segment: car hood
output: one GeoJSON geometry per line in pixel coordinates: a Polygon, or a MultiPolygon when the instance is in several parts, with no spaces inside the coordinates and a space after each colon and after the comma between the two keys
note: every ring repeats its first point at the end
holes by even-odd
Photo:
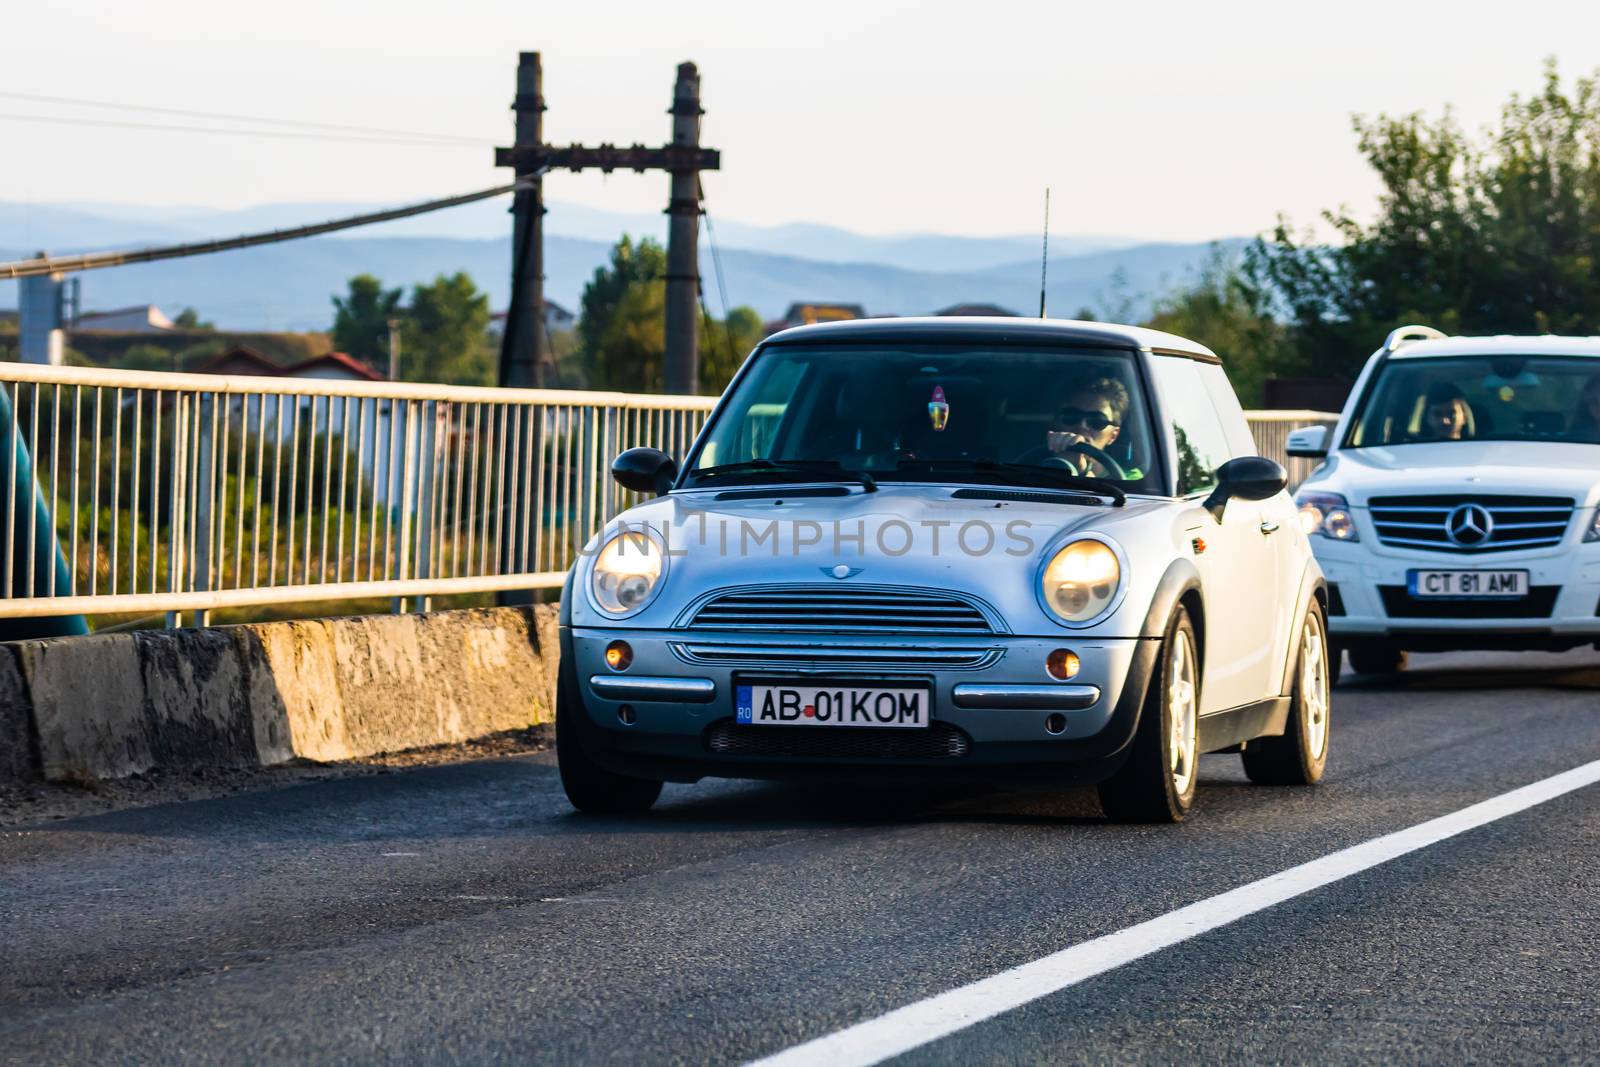
{"type": "MultiPolygon", "coordinates": [[[[1149,539],[1151,513],[1177,506],[1171,501],[1131,498],[1120,508],[1064,500],[1059,503],[1022,499],[958,499],[950,486],[884,485],[870,494],[852,487],[846,496],[805,496],[806,487],[749,499],[720,499],[715,491],[678,492],[633,508],[610,523],[589,545],[577,566],[576,589],[587,590],[594,551],[619,528],[647,528],[668,548],[667,575],[656,600],[624,624],[644,628],[671,628],[698,599],[715,590],[767,584],[802,584],[832,587],[892,586],[965,593],[990,605],[1010,632],[1024,634],[1051,633],[1056,627],[1037,602],[1035,588],[1042,559],[1073,534],[1094,531],[1114,539],[1131,559],[1160,553],[1163,570],[1181,533],[1172,522],[1155,521],[1163,545],[1154,554],[1129,542],[1149,539]]],[[[574,625],[619,625],[596,611],[583,593],[571,600],[574,625]]],[[[1104,622],[1118,631],[1126,604],[1104,622]]],[[[993,489],[996,495],[1026,490],[993,489]]]]}
{"type": "Polygon", "coordinates": [[[1580,505],[1596,503],[1600,493],[1600,446],[1559,442],[1519,441],[1473,441],[1412,444],[1336,451],[1300,488],[1342,493],[1353,506],[1363,506],[1374,496],[1421,494],[1493,494],[1569,496],[1580,505]]]}

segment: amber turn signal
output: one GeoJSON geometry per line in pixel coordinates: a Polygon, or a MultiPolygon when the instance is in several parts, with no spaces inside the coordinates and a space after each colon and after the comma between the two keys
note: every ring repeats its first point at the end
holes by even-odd
{"type": "Polygon", "coordinates": [[[624,641],[619,640],[611,642],[606,648],[604,654],[606,663],[611,669],[619,671],[625,670],[631,665],[633,658],[633,653],[630,645],[624,641]]]}
{"type": "Polygon", "coordinates": [[[1056,649],[1048,654],[1046,666],[1050,676],[1058,680],[1066,681],[1076,676],[1080,669],[1082,663],[1076,653],[1066,649],[1056,649]]]}

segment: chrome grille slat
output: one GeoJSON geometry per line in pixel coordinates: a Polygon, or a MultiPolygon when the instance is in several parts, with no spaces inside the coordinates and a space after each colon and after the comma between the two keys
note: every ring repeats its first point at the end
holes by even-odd
{"type": "Polygon", "coordinates": [[[687,626],[698,629],[728,629],[773,632],[868,634],[970,635],[995,633],[995,626],[984,610],[967,599],[946,593],[897,588],[863,587],[851,589],[798,585],[791,587],[726,590],[713,595],[696,609],[687,626]]]}
{"type": "Polygon", "coordinates": [[[1561,543],[1571,523],[1575,502],[1568,498],[1517,496],[1489,494],[1460,494],[1407,497],[1383,497],[1370,499],[1368,509],[1379,541],[1385,545],[1428,549],[1456,554],[1469,554],[1530,548],[1552,547],[1561,543]],[[1487,537],[1477,544],[1461,545],[1452,540],[1446,526],[1450,514],[1463,504],[1475,504],[1486,510],[1493,525],[1487,537]]]}
{"type": "Polygon", "coordinates": [[[837,669],[901,670],[934,667],[946,669],[971,669],[990,665],[1000,657],[1002,650],[994,647],[860,646],[816,644],[797,647],[793,644],[685,642],[672,644],[673,653],[686,662],[751,667],[837,669]]]}

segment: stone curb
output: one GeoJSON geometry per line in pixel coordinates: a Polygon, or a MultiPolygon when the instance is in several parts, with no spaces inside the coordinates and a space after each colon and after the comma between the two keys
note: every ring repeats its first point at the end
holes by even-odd
{"type": "Polygon", "coordinates": [[[335,761],[469,739],[553,721],[558,649],[555,606],[542,606],[359,617],[47,639],[0,644],[0,782],[118,778],[151,770],[270,766],[296,759],[335,761]]]}

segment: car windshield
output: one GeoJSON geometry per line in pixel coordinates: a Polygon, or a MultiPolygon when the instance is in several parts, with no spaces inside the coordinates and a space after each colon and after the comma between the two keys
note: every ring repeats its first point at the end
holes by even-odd
{"type": "Polygon", "coordinates": [[[1600,442],[1600,359],[1577,357],[1537,357],[1508,354],[1495,356],[1399,358],[1388,361],[1369,390],[1349,432],[1346,448],[1471,440],[1600,442]]]}
{"type": "Polygon", "coordinates": [[[1069,487],[1079,478],[1088,489],[1094,479],[1126,492],[1158,492],[1160,476],[1143,389],[1132,352],[1094,348],[882,344],[878,345],[770,346],[760,351],[710,427],[688,470],[690,486],[735,481],[850,479],[865,473],[870,481],[951,481],[1069,487]]]}

